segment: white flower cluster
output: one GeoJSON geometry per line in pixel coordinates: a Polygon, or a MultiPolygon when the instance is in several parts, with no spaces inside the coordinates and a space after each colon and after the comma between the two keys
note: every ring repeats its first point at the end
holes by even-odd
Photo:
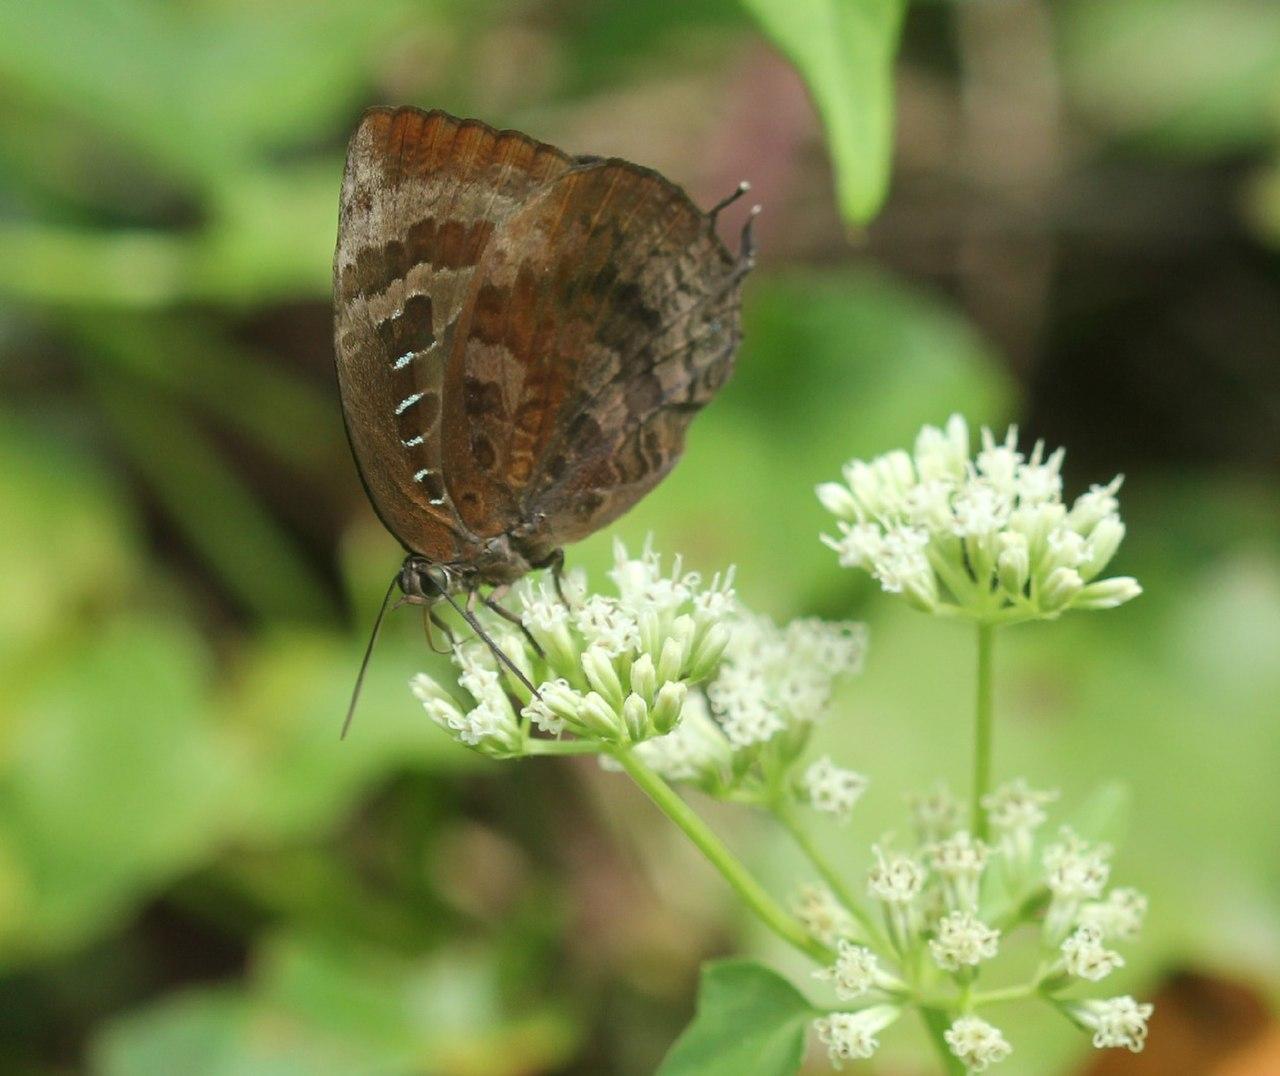
{"type": "Polygon", "coordinates": [[[792,621],[781,629],[764,615],[746,615],[737,620],[718,675],[706,692],[724,733],[734,748],[746,748],[765,742],[792,726],[808,727],[823,714],[829,702],[835,679],[859,671],[865,651],[866,634],[863,625],[806,619],[792,621]]]}
{"type": "Polygon", "coordinates": [[[561,601],[550,587],[526,582],[517,589],[520,619],[528,635],[491,615],[485,622],[497,645],[538,689],[536,697],[498,661],[480,640],[472,638],[452,649],[459,685],[474,701],[467,708],[427,675],[416,676],[411,686],[432,718],[464,744],[500,758],[521,753],[531,724],[552,737],[566,732],[604,744],[638,743],[671,732],[679,723],[691,687],[715,673],[730,638],[730,622],[735,609],[731,571],[704,584],[697,573],[684,571],[678,557],[667,574],[649,544],[633,559],[618,541],[611,575],[617,594],[582,596],[582,587],[571,583],[569,602],[561,601]]]}
{"type": "MultiPolygon", "coordinates": [[[[920,844],[906,851],[875,846],[866,891],[879,910],[883,931],[863,909],[843,906],[827,889],[809,888],[797,908],[798,917],[811,934],[836,951],[835,963],[815,975],[831,984],[840,1002],[866,998],[870,1008],[824,1016],[817,1029],[834,1063],[870,1054],[888,1008],[904,1005],[925,960],[955,984],[960,996],[980,1005],[982,994],[971,990],[978,969],[997,957],[1004,935],[1020,929],[1039,929],[1043,944],[1053,953],[1025,992],[1047,998],[1076,1023],[1092,1032],[1094,1045],[1141,1049],[1151,1008],[1125,997],[1102,1000],[1068,1000],[1058,995],[1072,987],[1099,982],[1125,963],[1109,942],[1136,936],[1146,909],[1146,900],[1133,889],[1106,889],[1110,871],[1107,847],[1089,844],[1068,830],[1042,849],[1038,835],[1055,794],[1034,790],[1021,778],[1001,786],[982,800],[995,843],[982,842],[963,827],[961,807],[943,786],[910,802],[920,844]],[[886,1008],[873,1019],[864,1014],[886,1008]]],[[[949,1050],[971,1071],[980,1072],[1006,1058],[1012,1049],[1002,1032],[965,1006],[959,1007],[944,1037],[949,1050]]]]}
{"type": "Polygon", "coordinates": [[[1116,497],[1121,478],[1082,494],[1069,509],[1062,501],[1062,449],[1046,456],[1041,442],[1028,455],[1018,450],[1016,426],[999,443],[987,428],[981,429],[981,450],[971,460],[969,428],[962,417],[954,414],[942,430],[928,425],[917,436],[913,454],[899,449],[869,461],[853,460],[844,467],[844,482],[826,482],[816,489],[821,503],[838,518],[838,535],[822,538],[838,554],[840,565],[872,573],[886,592],[901,593],[918,608],[1000,622],[1056,617],[1065,610],[1112,608],[1142,593],[1136,581],[1128,577],[1099,578],[1125,535],[1116,497]]]}
{"type": "MultiPolygon", "coordinates": [[[[639,745],[635,751],[642,761],[668,780],[694,783],[714,795],[750,786],[757,776],[755,767],[765,749],[790,762],[802,751],[815,721],[824,715],[836,679],[859,670],[865,650],[865,628],[862,624],[804,619],[780,627],[764,616],[741,612],[724,620],[731,634],[716,674],[705,687],[705,697],[696,691],[688,696],[680,724],[669,733],[639,745]]],[[[816,809],[845,819],[867,785],[864,777],[825,760],[813,763],[798,782],[798,792],[816,809]]]]}

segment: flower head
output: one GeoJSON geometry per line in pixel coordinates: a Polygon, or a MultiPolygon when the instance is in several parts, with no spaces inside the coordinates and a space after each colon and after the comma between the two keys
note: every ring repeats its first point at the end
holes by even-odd
{"type": "Polygon", "coordinates": [[[888,990],[902,989],[902,981],[884,971],[876,955],[868,947],[854,944],[842,938],[837,940],[837,959],[833,966],[813,973],[815,978],[832,982],[837,996],[842,1001],[852,1000],[876,988],[888,990]]]}
{"type": "Polygon", "coordinates": [[[944,1039],[954,1055],[972,1072],[983,1072],[991,1065],[1001,1062],[1009,1056],[1012,1049],[1000,1030],[979,1017],[967,1014],[956,1019],[944,1034],[944,1039]]]}
{"type": "Polygon", "coordinates": [[[842,939],[854,936],[856,932],[853,916],[826,886],[810,884],[801,887],[792,903],[793,912],[807,932],[816,939],[829,946],[836,946],[842,939]]]}
{"type": "Polygon", "coordinates": [[[1125,1047],[1135,1054],[1143,1049],[1148,1031],[1148,1022],[1154,1011],[1153,1004],[1136,1002],[1131,996],[1126,995],[1104,1000],[1089,1000],[1065,1003],[1064,1008],[1081,1026],[1093,1032],[1092,1043],[1097,1048],[1125,1047]]]}
{"type": "Polygon", "coordinates": [[[880,1045],[876,1035],[901,1015],[900,1007],[887,1004],[873,1006],[856,1012],[835,1012],[814,1021],[814,1027],[821,1042],[827,1046],[829,1058],[833,1066],[838,1069],[843,1061],[870,1058],[880,1045]]]}
{"type": "Polygon", "coordinates": [[[916,860],[902,854],[885,855],[884,850],[877,846],[872,849],[877,861],[868,874],[868,891],[872,897],[890,905],[903,905],[911,903],[921,892],[925,879],[925,871],[916,860]]]}
{"type": "Polygon", "coordinates": [[[832,815],[843,822],[848,820],[854,807],[867,787],[867,779],[857,772],[836,765],[829,756],[824,756],[808,766],[801,779],[801,789],[808,802],[818,811],[832,815]]]}
{"type": "Polygon", "coordinates": [[[1121,479],[1093,488],[1068,509],[1062,500],[1062,449],[1047,455],[1041,442],[1026,454],[1019,449],[1016,426],[999,442],[988,428],[981,429],[981,449],[969,459],[970,431],[961,416],[952,416],[944,430],[926,426],[917,438],[913,453],[895,451],[868,461],[852,461],[844,467],[844,482],[819,485],[818,499],[837,519],[837,534],[822,536],[843,566],[868,571],[887,592],[900,593],[920,609],[963,613],[984,620],[1020,620],[1055,617],[1067,609],[1110,608],[1136,597],[1142,589],[1128,576],[1097,580],[1124,537],[1116,497],[1121,479]]]}
{"type": "Polygon", "coordinates": [[[952,912],[939,921],[937,928],[937,936],[929,942],[930,952],[940,968],[953,972],[965,967],[971,967],[996,955],[1000,932],[989,927],[969,912],[952,912]]]}
{"type": "Polygon", "coordinates": [[[523,582],[515,591],[524,635],[494,616],[488,630],[504,653],[529,682],[540,685],[536,694],[495,660],[489,648],[473,637],[452,649],[458,684],[476,701],[468,710],[424,676],[414,679],[415,690],[434,719],[467,745],[497,756],[519,754],[523,745],[522,718],[552,737],[567,733],[609,744],[635,744],[669,733],[679,725],[691,684],[702,683],[715,673],[729,641],[736,604],[732,588],[732,570],[705,583],[697,573],[685,571],[678,556],[666,572],[649,542],[634,559],[621,543],[615,543],[611,576],[616,594],[586,593],[580,577],[566,579],[566,602],[544,583],[523,582]]]}
{"type": "Polygon", "coordinates": [[[1135,889],[1127,887],[1119,887],[1110,891],[1102,900],[1087,902],[1078,911],[1078,922],[1083,926],[1089,926],[1098,930],[1103,939],[1114,939],[1130,940],[1136,937],[1142,925],[1148,906],[1147,898],[1135,889]]]}
{"type": "Polygon", "coordinates": [[[1064,968],[1069,975],[1090,981],[1099,981],[1124,964],[1123,958],[1117,952],[1105,948],[1101,931],[1093,926],[1081,926],[1065,939],[1061,947],[1064,968]]]}

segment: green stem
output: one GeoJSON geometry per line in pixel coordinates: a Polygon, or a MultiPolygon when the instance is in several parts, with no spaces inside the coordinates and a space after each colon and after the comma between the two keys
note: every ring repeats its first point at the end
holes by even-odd
{"type": "Polygon", "coordinates": [[[995,625],[980,621],[977,626],[977,679],[974,736],[974,756],[971,816],[971,830],[977,838],[986,839],[988,835],[987,818],[981,802],[990,787],[993,722],[994,713],[993,696],[993,654],[995,625]]]}
{"type": "Polygon", "coordinates": [[[1037,981],[1032,983],[973,993],[970,1000],[974,1008],[987,1005],[1024,999],[1033,995],[1038,987],[1037,981]]]}
{"type": "Polygon", "coordinates": [[[522,753],[526,755],[559,756],[589,754],[597,754],[601,752],[601,747],[597,742],[589,740],[558,740],[529,738],[525,740],[522,753]]]}
{"type": "Polygon", "coordinates": [[[966,1076],[966,1068],[952,1052],[943,1035],[950,1025],[949,1017],[943,1010],[922,1007],[919,1011],[932,1042],[939,1056],[943,1071],[949,1076],[966,1076]]]}
{"type": "Polygon", "coordinates": [[[856,899],[852,891],[826,859],[798,818],[793,803],[789,800],[779,797],[770,802],[770,810],[788,832],[823,880],[841,903],[857,920],[867,935],[867,939],[883,952],[889,949],[888,943],[878,925],[856,899]]]}
{"type": "Polygon", "coordinates": [[[646,766],[629,750],[620,747],[613,756],[627,773],[669,819],[679,827],[719,872],[760,920],[783,940],[821,964],[830,964],[835,957],[827,947],[809,935],[795,918],[786,912],[747,870],[737,858],[696,813],[661,777],[646,766]]]}

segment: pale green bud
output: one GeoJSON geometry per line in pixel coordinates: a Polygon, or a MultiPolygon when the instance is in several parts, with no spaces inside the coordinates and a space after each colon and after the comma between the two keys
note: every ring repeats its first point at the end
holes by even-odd
{"type": "Polygon", "coordinates": [[[653,660],[648,653],[642,653],[632,665],[630,673],[630,683],[631,691],[639,696],[647,702],[652,700],[657,688],[657,674],[653,660]]]}
{"type": "Polygon", "coordinates": [[[1043,611],[1050,612],[1061,610],[1071,603],[1082,590],[1084,585],[1079,573],[1071,568],[1060,567],[1054,569],[1049,575],[1040,590],[1038,601],[1043,611]]]}
{"type": "Polygon", "coordinates": [[[651,716],[653,727],[657,733],[664,734],[671,731],[679,720],[688,691],[687,685],[680,681],[670,681],[663,684],[659,690],[651,716]]]}
{"type": "Polygon", "coordinates": [[[1079,609],[1107,609],[1116,607],[1142,594],[1142,588],[1133,577],[1114,577],[1089,584],[1081,591],[1073,603],[1073,607],[1079,609]]]}
{"type": "Polygon", "coordinates": [[[621,738],[625,731],[623,724],[618,714],[599,693],[592,691],[584,697],[581,709],[580,722],[590,733],[602,739],[613,740],[621,738]]]}
{"type": "Polygon", "coordinates": [[[833,482],[820,483],[816,488],[816,494],[821,504],[826,510],[839,517],[851,520],[857,517],[857,503],[848,487],[841,483],[833,482]]]}
{"type": "Polygon", "coordinates": [[[711,675],[723,656],[731,637],[731,633],[727,626],[721,623],[714,623],[708,627],[697,644],[690,660],[690,678],[695,681],[700,681],[711,675]]]}
{"type": "Polygon", "coordinates": [[[1030,563],[1028,543],[1025,536],[1017,532],[1007,532],[1000,535],[1001,550],[997,559],[998,574],[1001,585],[1012,595],[1023,595],[1030,574],[1030,563]]]}
{"type": "Polygon", "coordinates": [[[624,691],[613,662],[601,647],[593,645],[587,648],[582,657],[582,668],[592,688],[604,698],[610,706],[616,709],[621,707],[624,696],[624,691]]]}
{"type": "Polygon", "coordinates": [[[1125,526],[1118,517],[1113,515],[1099,520],[1088,537],[1088,545],[1092,556],[1082,568],[1082,574],[1086,580],[1092,579],[1101,573],[1114,556],[1125,534],[1125,526]]]}
{"type": "Polygon", "coordinates": [[[679,678],[685,662],[685,649],[683,641],[673,636],[666,639],[663,644],[662,649],[657,665],[657,677],[659,681],[671,681],[679,678]]]}
{"type": "Polygon", "coordinates": [[[622,708],[622,714],[629,738],[633,742],[639,742],[647,738],[649,731],[649,709],[644,699],[632,692],[627,697],[622,708]]]}

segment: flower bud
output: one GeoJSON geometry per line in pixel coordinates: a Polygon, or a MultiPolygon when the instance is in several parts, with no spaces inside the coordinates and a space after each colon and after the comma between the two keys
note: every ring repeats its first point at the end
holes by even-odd
{"type": "Polygon", "coordinates": [[[549,712],[561,721],[575,727],[579,725],[583,702],[582,696],[569,685],[567,681],[560,679],[543,685],[540,689],[541,703],[549,712]]]}
{"type": "Polygon", "coordinates": [[[605,740],[616,740],[621,738],[625,731],[623,724],[618,714],[599,693],[592,691],[584,697],[581,709],[580,721],[583,727],[591,734],[605,740]]]}
{"type": "Polygon", "coordinates": [[[1086,609],[1107,609],[1116,607],[1142,594],[1142,588],[1133,577],[1114,577],[1089,584],[1080,593],[1073,604],[1075,608],[1086,609]]]}
{"type": "Polygon", "coordinates": [[[690,678],[696,682],[707,678],[712,674],[723,656],[731,637],[731,633],[727,626],[722,623],[713,623],[708,627],[695,647],[690,660],[690,678]]]}
{"type": "Polygon", "coordinates": [[[833,482],[827,482],[818,485],[815,491],[820,502],[825,509],[838,517],[853,520],[857,514],[857,503],[848,487],[841,483],[833,482]]]}
{"type": "Polygon", "coordinates": [[[1040,589],[1039,598],[1040,607],[1047,612],[1057,611],[1066,607],[1083,589],[1083,581],[1076,570],[1064,567],[1058,567],[1051,572],[1040,589]]]}
{"type": "Polygon", "coordinates": [[[632,742],[639,742],[647,738],[649,731],[649,709],[644,699],[632,692],[627,697],[622,708],[622,716],[629,737],[632,742]]]}
{"type": "Polygon", "coordinates": [[[612,661],[602,648],[593,644],[587,648],[582,657],[582,668],[592,688],[604,698],[610,706],[616,709],[621,707],[623,701],[624,693],[622,685],[612,661]]]}
{"type": "Polygon", "coordinates": [[[685,660],[685,653],[683,641],[674,637],[669,637],[664,641],[657,665],[657,678],[661,682],[679,679],[685,660]]]}
{"type": "Polygon", "coordinates": [[[1000,536],[1001,549],[997,559],[997,568],[1000,583],[1009,594],[1017,596],[1023,595],[1030,573],[1029,549],[1026,537],[1018,532],[1006,532],[1000,536]]]}
{"type": "Polygon", "coordinates": [[[657,688],[657,675],[653,660],[648,653],[643,653],[633,663],[630,672],[630,683],[631,691],[638,695],[648,703],[652,700],[657,688]]]}
{"type": "Polygon", "coordinates": [[[1113,557],[1125,534],[1125,526],[1117,516],[1112,515],[1103,518],[1095,525],[1088,538],[1091,555],[1083,573],[1086,580],[1092,579],[1102,572],[1113,557]]]}
{"type": "Polygon", "coordinates": [[[651,717],[653,727],[658,734],[665,734],[675,727],[680,717],[688,691],[686,683],[678,681],[667,681],[658,691],[651,717]]]}

